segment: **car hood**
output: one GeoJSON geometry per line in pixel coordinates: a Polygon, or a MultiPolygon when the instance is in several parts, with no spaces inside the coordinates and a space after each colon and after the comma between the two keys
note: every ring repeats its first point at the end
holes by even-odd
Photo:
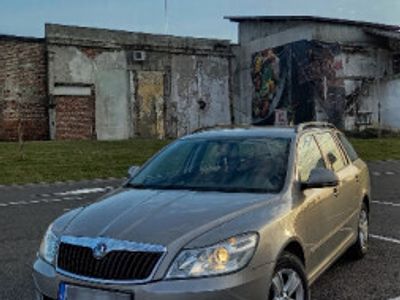
{"type": "Polygon", "coordinates": [[[81,237],[106,237],[115,239],[168,246],[174,243],[181,246],[213,228],[267,204],[274,195],[266,194],[233,193],[157,190],[121,189],[112,195],[79,211],[63,229],[62,235],[81,237]]]}

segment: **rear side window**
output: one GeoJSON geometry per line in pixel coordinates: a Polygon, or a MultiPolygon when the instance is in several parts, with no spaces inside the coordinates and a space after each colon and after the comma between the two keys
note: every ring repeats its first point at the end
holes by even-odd
{"type": "Polygon", "coordinates": [[[313,136],[312,135],[308,135],[301,138],[298,145],[298,172],[300,181],[304,182],[308,180],[311,172],[314,168],[326,168],[325,163],[317,144],[313,136]]]}
{"type": "Polygon", "coordinates": [[[345,136],[341,133],[337,133],[338,138],[340,141],[344,149],[348,155],[350,160],[353,162],[359,158],[357,153],[351,144],[345,136]]]}
{"type": "Polygon", "coordinates": [[[337,172],[344,168],[346,165],[346,163],[337,145],[332,136],[329,132],[325,132],[327,133],[315,134],[318,144],[319,144],[324,156],[326,157],[333,171],[337,172]]]}

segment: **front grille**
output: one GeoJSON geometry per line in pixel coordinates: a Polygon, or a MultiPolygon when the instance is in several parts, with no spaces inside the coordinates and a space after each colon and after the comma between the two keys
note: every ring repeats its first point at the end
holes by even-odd
{"type": "Polygon", "coordinates": [[[93,256],[93,250],[88,247],[74,245],[65,243],[61,243],[59,249],[57,265],[60,270],[73,274],[85,277],[106,280],[127,281],[144,280],[149,278],[160,259],[163,253],[158,252],[124,251],[112,251],[108,253],[102,258],[98,259],[93,256]]]}

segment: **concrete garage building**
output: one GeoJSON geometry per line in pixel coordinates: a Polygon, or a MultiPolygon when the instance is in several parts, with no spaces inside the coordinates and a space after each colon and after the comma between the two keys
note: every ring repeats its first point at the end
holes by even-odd
{"type": "Polygon", "coordinates": [[[256,16],[254,17],[228,17],[231,21],[239,23],[239,49],[235,50],[237,57],[235,76],[236,88],[234,102],[235,122],[264,124],[281,123],[285,124],[313,120],[333,121],[337,126],[350,130],[364,128],[368,126],[400,129],[400,27],[373,23],[307,16],[256,16]]]}
{"type": "Polygon", "coordinates": [[[137,137],[156,137],[160,138],[181,136],[200,127],[231,123],[230,90],[230,75],[231,47],[229,41],[190,38],[75,27],[52,25],[46,25],[46,39],[48,58],[48,85],[50,116],[50,135],[52,139],[69,138],[96,138],[101,140],[122,139],[137,137]]]}
{"type": "Polygon", "coordinates": [[[221,124],[293,124],[313,120],[323,120],[335,123],[338,127],[353,130],[369,127],[400,129],[400,27],[373,23],[305,16],[263,16],[259,17],[228,17],[231,21],[239,23],[239,45],[226,40],[192,38],[47,24],[44,39],[0,35],[0,140],[15,140],[22,136],[25,140],[66,139],[85,139],[114,140],[141,137],[176,138],[199,128],[221,124]]]}
{"type": "Polygon", "coordinates": [[[46,25],[44,39],[4,36],[0,36],[0,140],[16,140],[21,133],[28,140],[57,139],[87,139],[114,140],[141,137],[173,138],[191,132],[197,128],[211,126],[218,124],[231,124],[232,120],[231,106],[230,69],[232,54],[230,41],[223,40],[201,39],[68,26],[54,25],[46,25]]]}

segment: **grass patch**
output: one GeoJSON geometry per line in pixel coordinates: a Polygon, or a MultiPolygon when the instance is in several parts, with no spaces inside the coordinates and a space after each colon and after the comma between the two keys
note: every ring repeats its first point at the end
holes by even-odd
{"type": "MultiPolygon", "coordinates": [[[[137,139],[133,140],[109,142],[91,141],[72,141],[60,142],[56,141],[26,142],[25,147],[25,158],[21,159],[17,143],[0,143],[0,184],[4,184],[40,182],[48,182],[97,178],[120,177],[126,176],[129,166],[142,164],[157,151],[170,142],[151,139],[137,139]]],[[[352,142],[360,156],[365,160],[400,159],[400,138],[365,139],[351,138],[352,142]]]]}
{"type": "Polygon", "coordinates": [[[63,142],[53,141],[29,142],[25,143],[25,158],[21,159],[18,149],[18,143],[0,143],[0,184],[65,181],[66,180],[74,180],[98,178],[119,177],[126,176],[128,167],[134,165],[141,165],[150,157],[169,142],[151,139],[137,139],[133,140],[109,142],[91,141],[67,141],[63,142]]]}
{"type": "Polygon", "coordinates": [[[350,139],[353,145],[358,153],[362,159],[369,161],[376,160],[388,160],[386,159],[400,160],[400,137],[394,138],[369,139],[358,139],[352,138],[350,139]]]}

